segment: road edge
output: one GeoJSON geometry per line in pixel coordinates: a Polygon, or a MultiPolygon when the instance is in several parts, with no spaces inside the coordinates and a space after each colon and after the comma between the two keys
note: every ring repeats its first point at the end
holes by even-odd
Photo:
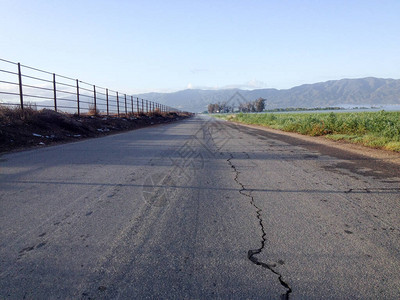
{"type": "Polygon", "coordinates": [[[304,140],[310,142],[327,146],[350,152],[356,154],[380,160],[384,162],[389,163],[395,164],[400,166],[400,153],[393,152],[387,150],[371,148],[356,144],[351,143],[344,141],[337,141],[331,140],[322,136],[315,137],[311,136],[303,135],[298,133],[288,132],[259,125],[245,124],[238,122],[222,120],[236,125],[257,129],[260,129],[264,131],[280,135],[289,136],[295,138],[304,140]]]}

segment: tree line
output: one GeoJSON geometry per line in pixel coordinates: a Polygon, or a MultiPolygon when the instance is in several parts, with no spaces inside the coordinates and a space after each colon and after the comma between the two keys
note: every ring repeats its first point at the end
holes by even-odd
{"type": "Polygon", "coordinates": [[[233,107],[235,106],[230,104],[226,102],[224,102],[212,103],[208,105],[208,112],[211,113],[223,113],[244,112],[261,112],[265,109],[265,105],[266,99],[264,99],[260,97],[256,100],[253,101],[243,102],[239,104],[239,107],[233,107]]]}

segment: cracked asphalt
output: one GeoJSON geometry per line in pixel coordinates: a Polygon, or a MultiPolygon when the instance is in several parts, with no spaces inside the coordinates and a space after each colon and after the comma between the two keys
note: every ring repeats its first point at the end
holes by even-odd
{"type": "Polygon", "coordinates": [[[300,139],[197,116],[180,122],[74,143],[4,155],[0,156],[0,299],[71,299],[183,298],[188,299],[228,298],[237,299],[400,299],[400,166],[300,139]]]}

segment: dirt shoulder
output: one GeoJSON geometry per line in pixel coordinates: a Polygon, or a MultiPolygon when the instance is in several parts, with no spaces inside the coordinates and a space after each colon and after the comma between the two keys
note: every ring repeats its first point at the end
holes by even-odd
{"type": "Polygon", "coordinates": [[[21,111],[2,109],[0,112],[0,153],[4,153],[23,150],[36,147],[43,147],[51,145],[70,142],[90,138],[99,137],[107,135],[154,125],[172,122],[190,117],[190,114],[179,113],[168,113],[134,114],[123,117],[109,116],[80,116],[61,113],[46,109],[39,111],[30,110],[24,111],[24,116],[21,118],[21,111]]]}
{"type": "Polygon", "coordinates": [[[297,133],[287,132],[279,130],[273,129],[258,125],[249,125],[237,122],[229,122],[242,126],[262,130],[266,132],[302,140],[320,145],[331,147],[331,148],[343,150],[355,154],[360,155],[371,158],[371,159],[380,160],[386,163],[395,164],[400,166],[400,153],[385,150],[370,148],[342,141],[335,141],[322,137],[315,137],[302,135],[297,133]]]}

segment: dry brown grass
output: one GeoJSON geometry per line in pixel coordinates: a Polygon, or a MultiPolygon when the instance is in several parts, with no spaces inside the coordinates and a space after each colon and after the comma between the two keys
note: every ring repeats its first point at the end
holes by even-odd
{"type": "Polygon", "coordinates": [[[30,106],[24,107],[23,111],[19,106],[10,106],[0,105],[0,124],[13,124],[22,120],[26,120],[30,118],[38,113],[38,111],[35,106],[30,106]]]}
{"type": "Polygon", "coordinates": [[[98,108],[93,104],[91,104],[90,106],[89,104],[89,109],[87,115],[92,116],[96,116],[100,115],[100,112],[98,108]]]}

